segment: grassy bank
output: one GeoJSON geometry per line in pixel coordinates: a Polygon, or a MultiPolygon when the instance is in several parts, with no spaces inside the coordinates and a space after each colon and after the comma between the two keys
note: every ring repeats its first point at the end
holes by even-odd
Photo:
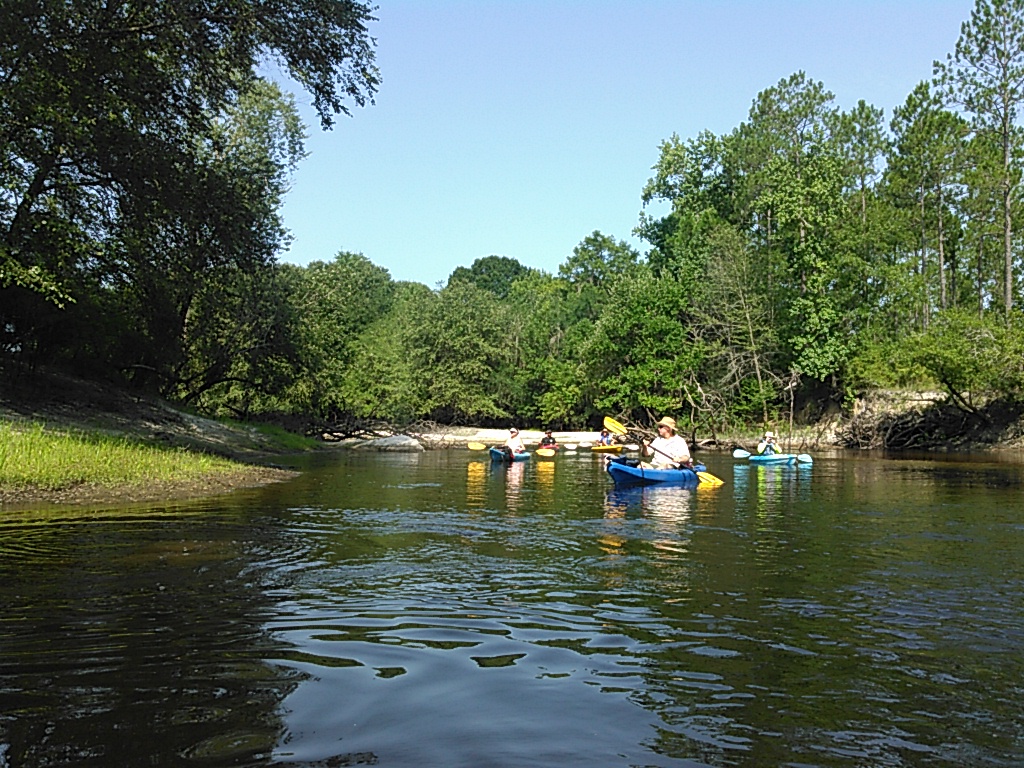
{"type": "Polygon", "coordinates": [[[14,487],[33,486],[49,490],[65,488],[84,483],[104,485],[128,485],[151,481],[163,482],[188,481],[210,473],[233,471],[237,465],[224,459],[172,449],[143,445],[124,438],[115,438],[70,431],[49,431],[41,424],[36,423],[23,426],[0,425],[0,485],[14,487]]]}
{"type": "Polygon", "coordinates": [[[14,503],[35,499],[63,503],[90,502],[99,499],[128,500],[197,495],[282,479],[293,474],[280,470],[248,465],[204,453],[177,448],[145,444],[134,439],[76,430],[50,429],[37,422],[0,423],[0,502],[14,503]]]}

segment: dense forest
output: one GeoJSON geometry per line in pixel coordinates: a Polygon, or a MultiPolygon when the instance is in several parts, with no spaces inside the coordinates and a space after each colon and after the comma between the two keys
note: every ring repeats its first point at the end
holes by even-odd
{"type": "Polygon", "coordinates": [[[1021,312],[1021,107],[1024,103],[1024,0],[978,0],[954,47],[891,113],[863,101],[843,112],[825,86],[800,71],[755,95],[747,119],[727,134],[665,137],[652,176],[641,191],[637,233],[649,247],[643,255],[612,234],[586,232],[554,274],[525,267],[509,255],[486,255],[452,273],[442,288],[396,281],[368,255],[344,252],[302,268],[277,260],[289,238],[278,215],[291,173],[304,158],[305,130],[290,96],[257,73],[272,59],[310,93],[324,127],[373,100],[379,85],[370,26],[374,7],[356,0],[284,0],[270,4],[241,0],[130,0],[118,3],[4,0],[0,19],[0,365],[21,375],[45,365],[155,393],[203,412],[250,419],[285,414],[316,421],[366,419],[496,425],[510,422],[578,428],[596,425],[602,415],[674,414],[692,433],[789,419],[811,420],[870,388],[937,388],[967,414],[992,401],[1017,402],[1024,391],[1024,324],[1021,312]]]}

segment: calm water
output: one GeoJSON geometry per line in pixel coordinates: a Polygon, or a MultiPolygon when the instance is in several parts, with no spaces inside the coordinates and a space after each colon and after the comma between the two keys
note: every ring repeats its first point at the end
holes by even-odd
{"type": "Polygon", "coordinates": [[[1024,465],[983,459],[887,460],[855,454],[819,458],[813,468],[751,468],[724,455],[706,457],[722,488],[616,490],[590,453],[494,469],[479,453],[452,450],[415,456],[337,455],[307,459],[306,472],[294,482],[197,503],[76,511],[0,512],[0,767],[185,765],[403,766],[1021,766],[1024,762],[1024,465]]]}

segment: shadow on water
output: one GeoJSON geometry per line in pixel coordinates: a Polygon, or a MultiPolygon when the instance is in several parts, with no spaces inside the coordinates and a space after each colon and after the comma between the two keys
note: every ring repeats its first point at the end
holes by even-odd
{"type": "Polygon", "coordinates": [[[1019,701],[1024,637],[1024,515],[1019,506],[1020,465],[977,460],[824,456],[811,467],[758,467],[724,457],[707,461],[724,486],[615,488],[597,456],[584,452],[504,466],[471,452],[445,451],[416,455],[341,454],[302,459],[304,474],[287,483],[200,502],[74,512],[55,510],[0,515],[0,766],[94,765],[687,766],[1009,766],[1024,763],[1019,701]]]}

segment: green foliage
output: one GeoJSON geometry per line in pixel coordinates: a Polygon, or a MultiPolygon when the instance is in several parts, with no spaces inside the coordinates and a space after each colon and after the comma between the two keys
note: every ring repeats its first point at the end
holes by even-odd
{"type": "Polygon", "coordinates": [[[159,386],[167,393],[196,390],[179,379],[179,372],[212,367],[190,358],[196,333],[209,337],[221,332],[201,327],[206,317],[194,310],[210,293],[230,292],[240,273],[252,279],[268,267],[286,239],[277,211],[291,171],[302,154],[302,130],[292,101],[254,75],[269,54],[309,91],[325,125],[350,104],[364,105],[377,89],[368,6],[354,0],[336,3],[294,0],[263,6],[241,0],[230,5],[199,0],[122,5],[13,0],[0,4],[0,220],[0,325],[4,330],[3,353],[33,362],[68,363],[88,358],[91,366],[128,373],[138,384],[159,386]],[[114,318],[97,320],[99,307],[114,318]],[[75,303],[79,312],[62,311],[75,303]]]}
{"type": "Polygon", "coordinates": [[[469,268],[463,267],[456,268],[449,277],[449,283],[456,282],[468,282],[492,293],[499,298],[503,299],[508,297],[516,281],[527,276],[532,271],[514,259],[503,256],[491,255],[476,260],[469,268]]]}
{"type": "Polygon", "coordinates": [[[933,378],[926,368],[916,358],[917,334],[911,336],[885,339],[870,343],[864,343],[849,361],[846,380],[848,388],[852,391],[859,391],[883,388],[907,389],[914,388],[929,388],[935,385],[933,378]]]}
{"type": "Polygon", "coordinates": [[[425,380],[429,374],[415,366],[416,322],[426,305],[436,300],[425,286],[413,283],[397,283],[394,300],[389,312],[367,326],[351,344],[351,362],[345,369],[341,382],[341,398],[350,413],[358,417],[402,423],[411,421],[429,409],[425,402],[426,392],[425,380]]]}
{"type": "Polygon", "coordinates": [[[624,413],[644,408],[661,413],[677,413],[687,405],[692,395],[693,378],[704,357],[703,345],[690,333],[689,297],[681,285],[670,277],[656,277],[648,271],[642,271],[620,282],[615,302],[609,304],[596,325],[585,352],[585,365],[589,380],[598,388],[594,406],[606,413],[624,413]]]}
{"type": "Polygon", "coordinates": [[[602,304],[608,300],[615,283],[635,269],[639,262],[639,254],[624,241],[619,241],[596,230],[575,247],[572,254],[559,268],[559,275],[564,281],[566,296],[573,317],[579,319],[596,317],[602,304]]]}
{"type": "Polygon", "coordinates": [[[313,262],[307,268],[297,271],[291,294],[294,314],[298,321],[295,337],[305,381],[301,387],[311,413],[330,418],[349,411],[351,406],[346,397],[345,376],[356,357],[362,333],[390,312],[394,294],[394,285],[387,270],[377,266],[361,254],[339,252],[331,262],[313,262]]]}
{"type": "Polygon", "coordinates": [[[1021,266],[1012,221],[1022,218],[1019,107],[1024,101],[1024,0],[978,0],[953,54],[884,121],[882,110],[862,101],[844,113],[824,85],[799,72],[758,93],[744,122],[731,132],[665,140],[642,197],[638,234],[651,246],[645,255],[599,230],[584,237],[553,276],[496,254],[453,271],[445,288],[393,283],[387,271],[359,253],[301,267],[275,263],[287,237],[278,213],[291,174],[304,155],[305,132],[291,99],[253,74],[264,52],[278,59],[311,94],[323,124],[372,98],[378,84],[364,3],[291,0],[260,8],[261,25],[249,24],[253,3],[157,2],[123,11],[103,5],[14,0],[0,7],[0,355],[124,376],[205,411],[246,417],[270,411],[408,421],[418,418],[484,423],[592,424],[604,413],[674,415],[698,428],[739,420],[770,423],[799,395],[840,399],[858,388],[940,382],[965,409],[976,396],[1021,396],[1023,347],[1014,307],[1021,266]],[[659,217],[646,208],[654,202],[669,210],[659,217]]]}
{"type": "Polygon", "coordinates": [[[954,402],[968,410],[974,410],[980,399],[998,396],[1020,397],[1024,390],[1024,326],[1019,322],[1010,326],[987,315],[983,316],[960,310],[950,310],[939,315],[926,332],[917,335],[913,340],[914,362],[919,365],[944,387],[954,402]]]}
{"type": "Polygon", "coordinates": [[[448,421],[484,421],[510,415],[508,410],[512,351],[509,345],[510,317],[508,311],[492,293],[467,282],[455,281],[442,290],[417,313],[411,344],[417,373],[422,376],[423,410],[425,414],[448,421]]]}
{"type": "Polygon", "coordinates": [[[993,186],[999,190],[998,212],[1003,254],[1002,295],[997,297],[1008,320],[1015,300],[1013,209],[1020,204],[1020,169],[1018,165],[1024,137],[1018,122],[1020,109],[1024,102],[1024,0],[976,0],[970,19],[963,24],[954,52],[948,55],[945,62],[935,62],[934,69],[936,82],[948,103],[959,105],[971,116],[974,131],[999,148],[1000,162],[990,167],[993,186]]]}

